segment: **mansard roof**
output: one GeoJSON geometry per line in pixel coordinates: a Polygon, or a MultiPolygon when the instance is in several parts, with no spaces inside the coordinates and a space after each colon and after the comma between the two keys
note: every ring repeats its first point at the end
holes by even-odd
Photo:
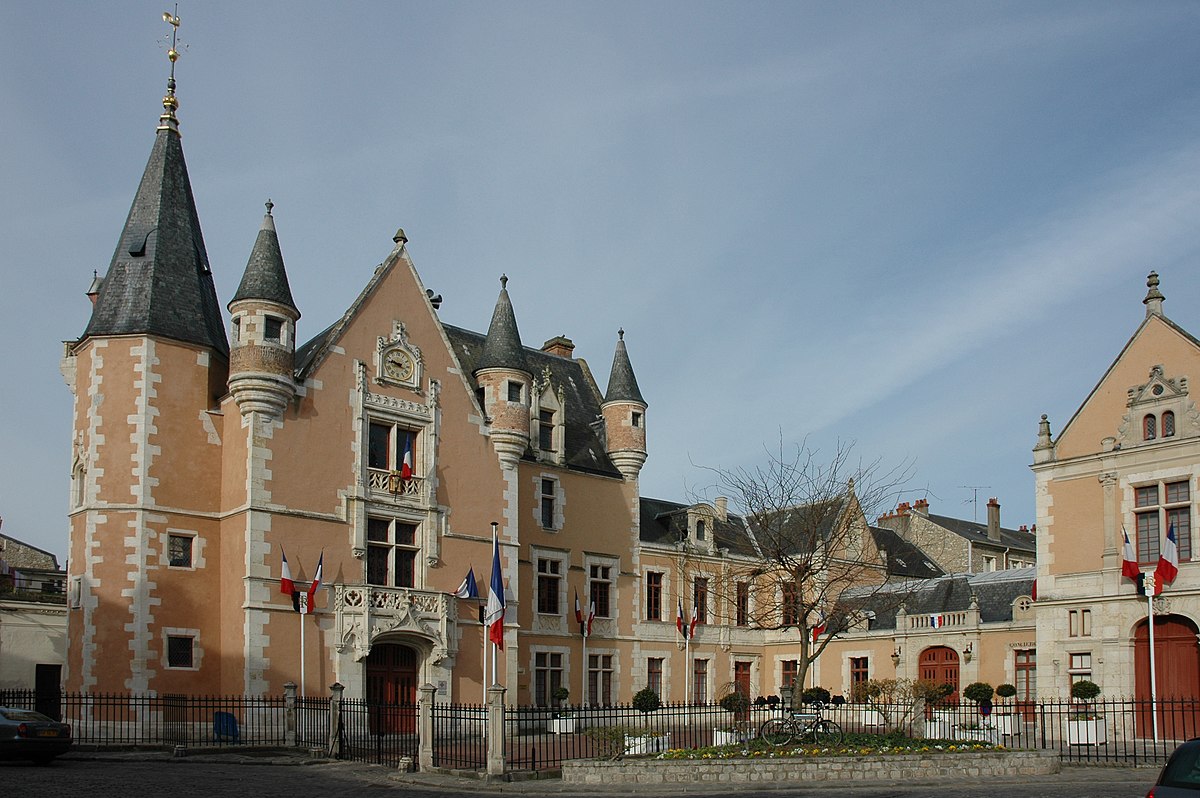
{"type": "MultiPolygon", "coordinates": [[[[860,608],[877,613],[871,624],[871,629],[896,629],[896,613],[902,606],[909,616],[964,611],[970,608],[971,598],[976,597],[982,623],[1006,622],[1013,620],[1013,602],[1021,596],[1031,596],[1036,576],[1036,567],[1030,567],[979,574],[952,574],[915,583],[909,582],[870,588],[870,594],[860,608]]],[[[854,591],[849,591],[847,596],[852,598],[854,591]]]]}
{"type": "Polygon", "coordinates": [[[1024,553],[1032,554],[1036,552],[1036,535],[1026,530],[1014,530],[1001,527],[999,530],[1000,542],[988,538],[986,523],[964,520],[929,513],[928,520],[961,537],[970,541],[974,545],[985,545],[1005,547],[1024,553]]]}
{"type": "Polygon", "coordinates": [[[513,309],[506,287],[508,277],[502,275],[500,291],[482,350],[477,356],[475,365],[471,373],[490,368],[502,368],[522,371],[528,374],[534,374],[525,355],[525,349],[522,344],[513,309]]]}
{"type": "Polygon", "coordinates": [[[944,570],[937,566],[930,557],[917,546],[894,531],[883,527],[871,526],[870,530],[877,547],[885,556],[888,576],[910,579],[921,579],[932,578],[944,575],[944,570]]]}
{"type": "MultiPolygon", "coordinates": [[[[698,506],[665,500],[642,497],[640,501],[640,526],[639,539],[643,543],[672,546],[688,538],[688,511],[698,506]]],[[[728,515],[725,520],[713,515],[713,549],[727,549],[733,554],[756,557],[756,550],[746,531],[743,519],[735,515],[728,515]]]]}
{"type": "Polygon", "coordinates": [[[227,358],[229,348],[178,133],[168,128],[160,128],[111,262],[83,337],[129,334],[155,335],[209,347],[227,358]]]}
{"type": "MultiPolygon", "coordinates": [[[[565,402],[564,431],[564,465],[571,469],[621,478],[621,474],[608,457],[601,432],[600,394],[591,375],[582,361],[550,354],[536,349],[522,348],[521,361],[535,378],[543,378],[548,375],[553,389],[562,388],[565,402]]],[[[472,376],[482,368],[480,364],[487,351],[492,337],[443,323],[443,328],[458,361],[473,390],[479,387],[472,376]]],[[[524,459],[533,459],[532,451],[527,451],[524,459]]]]}
{"type": "Polygon", "coordinates": [[[625,343],[623,339],[624,330],[620,330],[604,402],[629,401],[646,405],[641,393],[629,359],[625,343]]]}
{"type": "Polygon", "coordinates": [[[299,319],[300,314],[294,303],[282,256],[277,233],[271,211],[272,203],[267,202],[268,209],[256,238],[242,279],[230,305],[245,299],[265,300],[291,309],[299,319]]]}

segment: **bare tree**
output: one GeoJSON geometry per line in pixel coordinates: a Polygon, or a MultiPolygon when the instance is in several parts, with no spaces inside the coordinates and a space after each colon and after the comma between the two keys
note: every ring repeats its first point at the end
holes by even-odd
{"type": "Polygon", "coordinates": [[[811,665],[835,636],[864,621],[867,607],[904,600],[894,586],[884,592],[888,564],[876,545],[866,519],[893,505],[911,470],[910,463],[884,470],[878,460],[866,464],[854,457],[853,444],[840,442],[827,458],[804,442],[788,448],[781,439],[776,450],[764,447],[765,460],[752,468],[708,469],[716,479],[705,492],[724,510],[725,541],[740,534],[745,545],[722,549],[719,557],[706,557],[682,544],[679,562],[685,583],[700,576],[716,606],[730,608],[739,624],[766,629],[796,629],[798,658],[792,702],[797,707],[811,665]]]}

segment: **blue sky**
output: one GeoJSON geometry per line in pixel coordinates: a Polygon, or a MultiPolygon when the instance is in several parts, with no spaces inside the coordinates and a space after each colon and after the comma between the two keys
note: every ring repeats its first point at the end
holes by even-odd
{"type": "MultiPolygon", "coordinates": [[[[709,482],[701,466],[752,466],[780,436],[828,451],[850,439],[863,459],[914,463],[908,499],[928,495],[933,512],[972,518],[971,485],[1001,501],[1005,527],[1034,522],[1031,453],[1041,412],[1059,430],[1140,322],[1147,271],[1160,272],[1167,316],[1198,333],[1200,225],[1200,3],[314,3],[186,2],[179,10],[186,50],[177,67],[180,129],[221,302],[234,292],[270,196],[306,339],[343,313],[404,226],[422,280],[444,296],[443,321],[484,331],[504,272],[527,346],[565,333],[603,381],[607,376],[618,327],[622,327],[649,410],[650,458],[642,475],[643,495],[682,500],[709,482]]],[[[57,369],[63,343],[86,326],[91,271],[106,269],[152,142],[167,72],[161,2],[0,2],[0,316],[8,345],[0,350],[0,512],[5,533],[65,555],[71,400],[57,369]]]]}

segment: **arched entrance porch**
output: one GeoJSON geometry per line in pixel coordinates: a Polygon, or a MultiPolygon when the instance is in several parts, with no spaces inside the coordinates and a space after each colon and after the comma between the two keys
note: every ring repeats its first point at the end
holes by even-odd
{"type": "MultiPolygon", "coordinates": [[[[1156,693],[1159,700],[1188,699],[1188,714],[1194,714],[1195,699],[1200,698],[1200,653],[1197,624],[1184,616],[1170,614],[1154,616],[1154,652],[1156,693]]],[[[1150,702],[1151,697],[1150,672],[1149,624],[1145,619],[1137,623],[1134,630],[1135,696],[1138,701],[1150,702]]],[[[1184,707],[1159,703],[1159,736],[1173,737],[1179,720],[1173,716],[1184,707]]],[[[1138,713],[1138,735],[1153,736],[1151,713],[1149,707],[1138,713]]],[[[1186,720],[1188,730],[1194,730],[1197,718],[1189,716],[1186,720]]]]}
{"type": "Polygon", "coordinates": [[[950,684],[954,690],[946,700],[951,703],[957,703],[959,687],[959,656],[957,651],[947,646],[933,646],[922,651],[919,658],[918,673],[920,679],[931,681],[937,684],[950,684]]]}

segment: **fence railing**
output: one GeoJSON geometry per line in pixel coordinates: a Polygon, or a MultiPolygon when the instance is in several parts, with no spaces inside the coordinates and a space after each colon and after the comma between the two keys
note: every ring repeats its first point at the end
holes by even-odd
{"type": "MultiPolygon", "coordinates": [[[[636,755],[675,749],[741,743],[754,739],[763,721],[786,712],[779,707],[754,706],[742,713],[727,712],[718,705],[666,705],[646,715],[625,704],[602,707],[525,707],[504,705],[502,689],[489,690],[488,704],[466,705],[437,702],[434,687],[421,688],[421,700],[414,704],[382,705],[343,697],[339,685],[332,696],[298,697],[291,685],[286,695],[258,697],[62,693],[49,696],[30,690],[0,690],[0,705],[34,709],[71,723],[78,744],[98,746],[171,746],[204,747],[244,745],[319,748],[336,757],[393,766],[499,771],[537,771],[557,768],[566,760],[617,754],[636,755]]],[[[954,706],[926,706],[915,702],[843,704],[825,707],[825,715],[849,734],[895,734],[953,743],[988,743],[1016,749],[1055,750],[1064,760],[1150,764],[1163,762],[1179,742],[1200,736],[1200,700],[1170,698],[1152,702],[1121,698],[1109,698],[1085,702],[1053,699],[1030,702],[998,702],[985,709],[968,701],[954,706]]]]}

